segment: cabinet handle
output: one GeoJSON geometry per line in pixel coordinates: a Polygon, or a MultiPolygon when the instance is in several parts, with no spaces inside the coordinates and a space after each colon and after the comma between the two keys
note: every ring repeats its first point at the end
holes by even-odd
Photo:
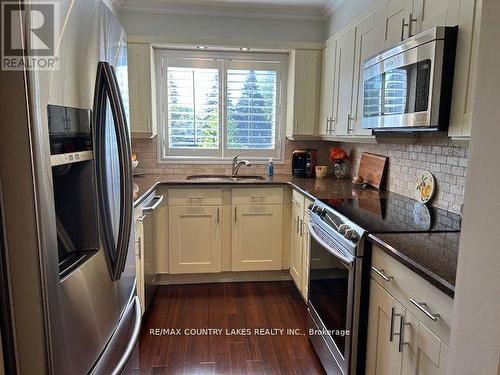
{"type": "Polygon", "coordinates": [[[217,223],[221,222],[220,221],[219,211],[219,207],[217,207],[217,223]]]}
{"type": "Polygon", "coordinates": [[[153,206],[144,207],[143,211],[147,212],[151,212],[155,210],[162,202],[164,197],[163,195],[159,195],[161,196],[156,196],[153,198],[157,200],[153,206]]]}
{"type": "Polygon", "coordinates": [[[141,254],[142,250],[141,243],[141,237],[137,237],[139,238],[135,240],[136,245],[137,243],[136,252],[136,257],[137,255],[140,260],[141,258],[141,254]]]}
{"type": "Polygon", "coordinates": [[[411,37],[413,36],[412,29],[412,25],[413,23],[418,21],[418,19],[417,18],[413,18],[413,13],[410,13],[409,18],[410,16],[408,26],[409,29],[408,34],[409,32],[409,37],[411,37]]]}
{"type": "Polygon", "coordinates": [[[299,219],[299,233],[300,237],[303,237],[303,220],[301,219],[299,219]]]}
{"type": "Polygon", "coordinates": [[[418,302],[412,298],[410,298],[410,302],[413,304],[421,311],[430,319],[435,322],[440,318],[440,314],[431,312],[432,311],[428,310],[428,306],[426,303],[422,302],[418,302]]]}
{"type": "Polygon", "coordinates": [[[402,315],[400,314],[396,314],[395,311],[395,307],[392,307],[391,310],[390,329],[390,333],[389,338],[390,342],[393,342],[394,338],[394,336],[397,336],[401,334],[401,332],[397,333],[394,333],[394,321],[395,317],[401,317],[402,319],[402,315]]]}
{"type": "Polygon", "coordinates": [[[405,40],[404,39],[404,31],[405,27],[409,26],[410,23],[406,23],[405,20],[405,18],[402,19],[401,32],[401,41],[405,40]]]}
{"type": "Polygon", "coordinates": [[[351,126],[351,121],[355,119],[349,114],[347,117],[347,130],[348,134],[351,134],[353,130],[351,126]]]}
{"type": "Polygon", "coordinates": [[[296,219],[296,232],[298,235],[299,231],[299,216],[297,216],[296,219]]]}
{"type": "Polygon", "coordinates": [[[387,276],[384,271],[383,269],[379,270],[376,267],[372,266],[371,269],[386,281],[388,282],[389,281],[393,279],[393,277],[391,276],[387,276]]]}
{"type": "Polygon", "coordinates": [[[143,222],[147,215],[143,215],[139,216],[136,220],[136,221],[141,222],[143,222]]]}
{"type": "Polygon", "coordinates": [[[409,343],[404,341],[405,326],[407,326],[411,324],[406,322],[405,323],[404,317],[405,316],[401,315],[400,320],[400,325],[399,330],[400,328],[399,337],[398,350],[401,354],[403,351],[403,346],[405,345],[409,345],[409,343]]]}
{"type": "Polygon", "coordinates": [[[237,206],[235,206],[234,209],[234,221],[236,224],[237,218],[237,206]]]}
{"type": "Polygon", "coordinates": [[[330,133],[333,134],[335,132],[336,122],[336,121],[332,116],[331,121],[330,133]]]}

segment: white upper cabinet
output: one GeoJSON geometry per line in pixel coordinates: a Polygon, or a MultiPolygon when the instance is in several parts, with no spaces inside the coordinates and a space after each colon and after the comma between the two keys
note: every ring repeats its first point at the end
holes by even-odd
{"type": "Polygon", "coordinates": [[[319,124],[319,135],[331,135],[333,131],[332,126],[332,121],[334,113],[334,90],[336,67],[335,69],[336,59],[336,54],[337,40],[329,40],[323,52],[322,64],[320,105],[319,124]]]}
{"type": "Polygon", "coordinates": [[[469,139],[471,133],[473,104],[475,88],[475,80],[477,69],[480,17],[481,0],[455,0],[460,4],[459,27],[456,58],[450,121],[449,128],[449,136],[458,139],[469,139]]]}
{"type": "Polygon", "coordinates": [[[363,66],[366,59],[376,54],[383,48],[383,44],[381,40],[377,38],[377,34],[375,26],[375,17],[370,15],[358,24],[356,32],[354,76],[352,104],[352,118],[349,124],[348,135],[357,136],[371,136],[371,130],[362,128],[363,110],[363,66]]]}
{"type": "Polygon", "coordinates": [[[155,99],[155,93],[153,61],[153,50],[149,44],[143,43],[128,43],[128,67],[129,89],[130,119],[130,124],[131,134],[133,138],[151,138],[155,137],[157,133],[155,99]]]}
{"type": "Polygon", "coordinates": [[[333,121],[334,135],[347,135],[352,121],[352,98],[354,79],[354,65],[355,53],[356,29],[354,28],[349,30],[340,36],[337,42],[336,67],[334,101],[336,103],[335,114],[333,121]]]}
{"type": "Polygon", "coordinates": [[[418,34],[418,33],[437,26],[455,26],[459,24],[459,20],[461,0],[414,0],[412,16],[414,20],[410,30],[412,35],[418,34]]]}
{"type": "Polygon", "coordinates": [[[290,53],[288,69],[287,108],[287,117],[286,136],[291,139],[295,139],[306,138],[310,136],[317,136],[318,132],[318,123],[320,95],[321,65],[321,50],[295,50],[290,53]]]}
{"type": "Polygon", "coordinates": [[[478,52],[478,41],[480,21],[481,0],[388,0],[363,19],[352,23],[345,29],[333,36],[326,42],[323,59],[319,122],[319,135],[328,140],[353,141],[375,140],[369,131],[361,127],[363,112],[363,66],[364,60],[417,34],[437,26],[459,26],[449,128],[448,134],[451,138],[466,140],[470,138],[478,52]]]}
{"type": "Polygon", "coordinates": [[[410,13],[412,12],[413,0],[390,0],[375,11],[374,16],[376,20],[378,39],[382,41],[382,45],[383,49],[391,47],[405,39],[409,36],[409,24],[410,13]]]}

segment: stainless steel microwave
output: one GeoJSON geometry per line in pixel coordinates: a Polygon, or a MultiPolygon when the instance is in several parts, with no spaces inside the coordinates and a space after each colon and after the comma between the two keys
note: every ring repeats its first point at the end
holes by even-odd
{"type": "Polygon", "coordinates": [[[387,131],[415,131],[446,130],[449,122],[454,70],[457,33],[458,27],[436,27],[412,37],[389,49],[365,61],[363,69],[363,111],[362,128],[372,129],[376,132],[387,131]]]}

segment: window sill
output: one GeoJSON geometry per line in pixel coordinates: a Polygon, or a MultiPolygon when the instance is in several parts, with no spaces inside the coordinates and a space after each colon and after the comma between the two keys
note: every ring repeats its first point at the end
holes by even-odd
{"type": "MultiPolygon", "coordinates": [[[[166,165],[171,164],[188,164],[211,165],[232,165],[234,159],[230,158],[229,159],[213,158],[187,157],[177,156],[170,156],[168,157],[160,158],[157,163],[166,165]]],[[[238,161],[244,160],[248,160],[254,165],[267,165],[269,161],[269,158],[264,159],[260,158],[254,158],[239,156],[238,161]]],[[[281,165],[286,164],[284,160],[273,159],[273,163],[277,165],[281,165]]]]}

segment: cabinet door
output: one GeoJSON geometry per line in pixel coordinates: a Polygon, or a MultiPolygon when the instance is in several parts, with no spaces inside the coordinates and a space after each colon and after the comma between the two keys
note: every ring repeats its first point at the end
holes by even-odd
{"type": "Polygon", "coordinates": [[[282,262],[282,205],[234,205],[233,210],[232,262],[232,271],[276,270],[280,270],[282,262]]]}
{"type": "Polygon", "coordinates": [[[308,296],[309,276],[309,261],[310,255],[309,236],[308,225],[310,217],[308,210],[308,207],[314,202],[306,197],[305,199],[304,210],[303,229],[302,246],[303,250],[302,251],[303,256],[302,265],[302,281],[301,292],[307,303],[308,296]]]}
{"type": "Polygon", "coordinates": [[[138,43],[130,43],[127,45],[128,51],[128,65],[130,120],[130,125],[132,137],[137,138],[150,138],[156,135],[155,119],[153,117],[152,104],[153,100],[152,85],[152,71],[151,67],[152,61],[152,52],[150,44],[138,43]]]}
{"type": "Polygon", "coordinates": [[[338,40],[337,45],[336,66],[337,70],[334,97],[336,104],[336,114],[333,120],[333,126],[335,135],[347,135],[348,123],[351,117],[352,94],[353,90],[354,66],[355,48],[356,32],[355,27],[342,35],[338,40]]]}
{"type": "Polygon", "coordinates": [[[319,110],[318,105],[319,101],[321,72],[321,51],[311,50],[296,50],[295,57],[294,104],[294,135],[314,135],[318,133],[317,129],[319,110]]]}
{"type": "Polygon", "coordinates": [[[402,353],[399,352],[398,337],[394,335],[392,342],[390,339],[392,328],[392,333],[398,333],[401,316],[405,311],[404,307],[400,304],[375,281],[372,279],[370,283],[370,294],[369,307],[366,370],[366,375],[399,375],[401,371],[402,357],[402,353]]]}
{"type": "Polygon", "coordinates": [[[149,212],[144,219],[143,224],[143,251],[142,255],[143,269],[143,274],[144,302],[145,303],[144,308],[146,310],[151,302],[153,297],[156,280],[156,250],[154,232],[154,212],[149,212]]]}
{"type": "Polygon", "coordinates": [[[222,241],[221,240],[221,207],[217,206],[196,207],[172,206],[169,210],[169,269],[171,274],[190,273],[200,273],[221,272],[222,241]]]}
{"type": "Polygon", "coordinates": [[[414,0],[412,16],[413,21],[410,29],[411,35],[413,35],[437,26],[454,26],[459,24],[459,19],[461,0],[414,0]]]}
{"type": "Polygon", "coordinates": [[[379,40],[381,40],[385,49],[393,46],[408,37],[409,28],[404,24],[408,24],[409,16],[412,10],[413,0],[390,0],[375,11],[374,15],[377,26],[377,32],[379,40]]]}
{"type": "Polygon", "coordinates": [[[412,314],[407,310],[404,318],[403,339],[402,375],[444,375],[446,372],[448,352],[448,346],[444,343],[430,330],[412,314]]]}
{"type": "Polygon", "coordinates": [[[303,223],[304,197],[293,189],[292,196],[292,202],[291,237],[290,273],[299,291],[301,289],[302,281],[302,266],[303,256],[302,237],[303,229],[302,225],[303,223]]]}
{"type": "Polygon", "coordinates": [[[458,34],[452,99],[449,130],[449,136],[457,138],[463,138],[468,139],[471,133],[473,105],[475,88],[475,80],[477,69],[478,50],[480,21],[480,1],[476,0],[460,0],[459,34],[458,34]]]}
{"type": "Polygon", "coordinates": [[[323,52],[322,65],[321,83],[320,106],[319,131],[319,135],[326,135],[330,134],[331,128],[330,122],[334,113],[334,88],[336,68],[335,69],[337,41],[331,41],[325,48],[323,52]]]}
{"type": "Polygon", "coordinates": [[[356,135],[367,136],[371,135],[371,130],[362,128],[363,108],[363,65],[365,59],[374,55],[383,49],[382,40],[378,39],[375,27],[375,17],[372,15],[366,18],[357,26],[355,48],[355,57],[353,91],[353,107],[352,118],[349,123],[348,132],[349,135],[356,135]]]}
{"type": "Polygon", "coordinates": [[[141,306],[141,310],[144,315],[146,305],[145,304],[144,272],[144,233],[143,218],[139,219],[141,220],[136,220],[135,243],[135,249],[136,281],[137,295],[139,299],[141,306]]]}

